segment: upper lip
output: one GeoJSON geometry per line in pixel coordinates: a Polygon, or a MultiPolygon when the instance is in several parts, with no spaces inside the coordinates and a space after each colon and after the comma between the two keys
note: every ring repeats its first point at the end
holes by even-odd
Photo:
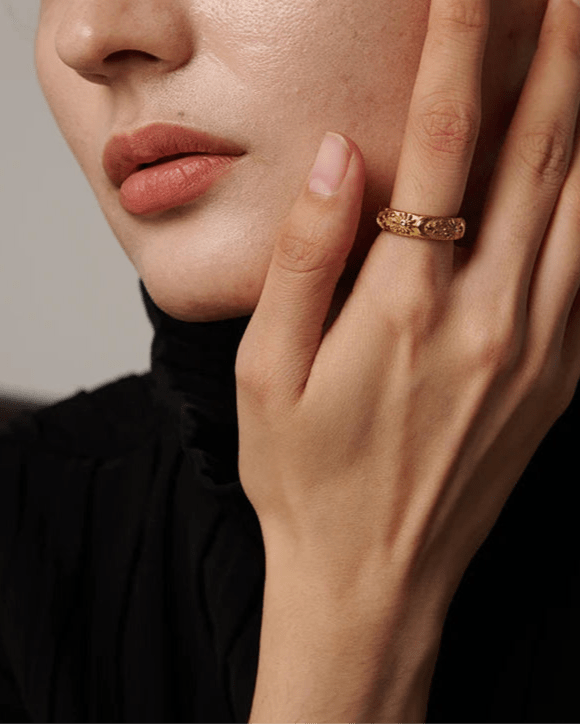
{"type": "Polygon", "coordinates": [[[102,161],[105,172],[114,185],[118,187],[142,164],[149,164],[166,157],[197,153],[238,156],[243,154],[244,150],[234,142],[183,126],[163,123],[155,123],[129,134],[116,135],[106,144],[102,161]]]}

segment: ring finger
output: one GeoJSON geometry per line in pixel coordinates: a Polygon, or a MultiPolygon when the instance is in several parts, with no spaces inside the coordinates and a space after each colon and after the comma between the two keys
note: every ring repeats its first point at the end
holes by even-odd
{"type": "Polygon", "coordinates": [[[548,5],[537,50],[492,179],[486,204],[487,211],[479,231],[479,241],[465,273],[465,286],[482,299],[503,298],[509,290],[512,309],[525,311],[533,272],[544,242],[544,268],[553,254],[562,255],[561,240],[544,238],[570,168],[580,101],[580,10],[571,0],[551,0],[548,5]]]}

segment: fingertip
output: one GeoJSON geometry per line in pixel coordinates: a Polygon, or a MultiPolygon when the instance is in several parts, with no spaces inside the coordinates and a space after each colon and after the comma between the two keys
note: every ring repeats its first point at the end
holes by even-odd
{"type": "Polygon", "coordinates": [[[348,141],[340,134],[333,132],[327,132],[323,139],[309,177],[309,189],[311,193],[325,197],[334,196],[339,192],[348,170],[353,151],[348,141]]]}

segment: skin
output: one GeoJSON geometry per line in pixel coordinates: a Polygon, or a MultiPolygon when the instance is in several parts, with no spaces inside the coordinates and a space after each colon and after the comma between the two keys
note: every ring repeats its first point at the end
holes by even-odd
{"type": "MultiPolygon", "coordinates": [[[[60,129],[88,179],[114,233],[156,303],[171,316],[186,321],[208,321],[251,314],[260,298],[278,228],[291,208],[307,176],[324,133],[329,129],[350,136],[360,148],[366,164],[366,185],[358,234],[332,306],[337,313],[379,231],[374,219],[379,208],[389,205],[411,96],[427,28],[429,0],[335,0],[327,3],[299,0],[42,0],[36,47],[36,62],[39,81],[60,129]],[[127,214],[101,165],[102,152],[111,135],[131,131],[157,121],[176,122],[234,140],[246,150],[247,156],[201,198],[178,209],[144,217],[127,214]]],[[[482,127],[461,215],[468,220],[468,234],[475,234],[491,173],[535,49],[547,0],[495,0],[492,4],[491,29],[484,66],[482,127]]]]}

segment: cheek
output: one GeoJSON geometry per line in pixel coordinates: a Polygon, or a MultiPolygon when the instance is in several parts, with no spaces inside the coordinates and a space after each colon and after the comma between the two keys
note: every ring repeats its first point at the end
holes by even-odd
{"type": "Polygon", "coordinates": [[[197,0],[193,18],[208,49],[226,65],[245,86],[252,106],[264,108],[272,129],[322,120],[349,122],[351,131],[376,119],[381,124],[405,98],[414,78],[427,25],[429,1],[424,0],[334,0],[328,3],[317,0],[241,0],[235,3],[225,3],[219,0],[197,0]]]}
{"type": "MultiPolygon", "coordinates": [[[[336,0],[326,3],[287,3],[288,15],[285,23],[270,27],[266,20],[257,26],[261,32],[261,40],[233,26],[229,30],[229,62],[235,73],[246,80],[251,108],[261,110],[260,116],[254,115],[259,137],[280,145],[262,149],[273,157],[279,152],[283,159],[300,157],[297,149],[309,149],[303,156],[309,158],[326,129],[343,132],[354,138],[364,151],[370,189],[386,189],[397,159],[428,20],[428,4],[426,0],[413,3],[413,11],[407,11],[408,1],[392,0],[336,0]]],[[[306,166],[295,169],[303,176],[308,170],[306,166]]],[[[283,13],[282,9],[273,9],[270,16],[283,13]]],[[[224,29],[218,23],[214,30],[224,29]]]]}

